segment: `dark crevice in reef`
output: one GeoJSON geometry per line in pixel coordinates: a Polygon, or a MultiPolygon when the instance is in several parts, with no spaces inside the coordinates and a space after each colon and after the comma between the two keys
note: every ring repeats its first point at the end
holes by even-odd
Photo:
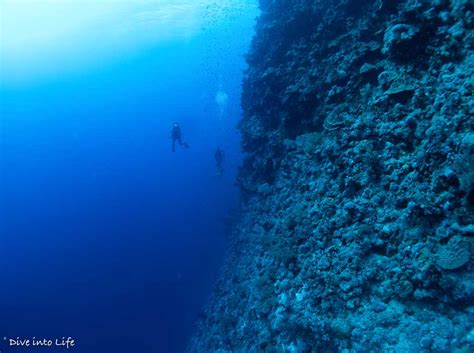
{"type": "Polygon", "coordinates": [[[242,104],[243,116],[239,125],[245,157],[237,180],[242,196],[240,217],[233,229],[229,258],[190,346],[189,352],[474,352],[474,268],[472,257],[474,246],[474,80],[474,4],[467,0],[260,0],[261,15],[256,26],[256,34],[247,57],[248,67],[243,83],[242,104]]]}

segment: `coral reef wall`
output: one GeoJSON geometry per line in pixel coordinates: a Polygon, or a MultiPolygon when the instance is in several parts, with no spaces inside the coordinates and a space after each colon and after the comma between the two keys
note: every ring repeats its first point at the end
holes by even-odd
{"type": "Polygon", "coordinates": [[[256,26],[256,34],[247,58],[249,66],[243,84],[242,104],[244,112],[240,125],[245,158],[238,180],[242,193],[241,218],[234,229],[229,258],[189,348],[189,352],[474,352],[474,277],[472,255],[474,248],[474,50],[474,3],[469,0],[260,0],[261,13],[256,26]]]}

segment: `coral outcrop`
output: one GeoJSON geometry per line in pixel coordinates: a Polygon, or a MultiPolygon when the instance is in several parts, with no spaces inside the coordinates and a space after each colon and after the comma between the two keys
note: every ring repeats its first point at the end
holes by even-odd
{"type": "Polygon", "coordinates": [[[240,125],[245,159],[238,178],[242,195],[241,218],[235,227],[228,260],[190,346],[189,352],[474,352],[474,265],[472,259],[474,247],[474,4],[468,0],[370,0],[260,0],[261,12],[252,46],[247,58],[248,68],[243,85],[242,105],[244,113],[240,125]]]}

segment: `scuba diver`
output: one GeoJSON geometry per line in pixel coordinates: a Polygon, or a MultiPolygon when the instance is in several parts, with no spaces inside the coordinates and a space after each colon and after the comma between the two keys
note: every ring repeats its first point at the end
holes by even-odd
{"type": "Polygon", "coordinates": [[[218,176],[222,176],[224,170],[222,166],[223,160],[224,162],[225,156],[224,151],[219,148],[221,147],[217,147],[214,156],[216,163],[216,175],[218,176]]]}
{"type": "Polygon", "coordinates": [[[189,147],[189,146],[186,142],[182,142],[182,135],[180,125],[179,127],[178,123],[174,123],[173,127],[171,131],[172,145],[172,151],[175,152],[175,144],[177,140],[179,144],[179,145],[184,146],[187,150],[189,147]]]}

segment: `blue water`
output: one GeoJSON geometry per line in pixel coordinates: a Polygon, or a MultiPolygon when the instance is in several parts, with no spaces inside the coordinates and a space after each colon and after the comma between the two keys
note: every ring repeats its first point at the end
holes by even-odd
{"type": "MultiPolygon", "coordinates": [[[[150,45],[89,67],[28,81],[9,82],[5,80],[1,83],[0,178],[0,263],[1,269],[0,312],[0,338],[52,338],[73,337],[77,344],[72,351],[88,353],[110,353],[183,352],[193,330],[193,325],[211,291],[226,252],[226,221],[239,200],[233,180],[240,160],[238,133],[235,128],[240,115],[240,83],[245,66],[243,56],[251,39],[254,14],[251,10],[186,39],[169,40],[150,45]],[[171,152],[170,128],[175,121],[181,124],[184,139],[192,147],[188,150],[178,147],[175,153],[171,152]],[[215,177],[214,150],[218,145],[226,151],[225,172],[222,178],[215,177]],[[222,111],[216,103],[215,95],[221,88],[229,96],[228,104],[222,111]]],[[[10,347],[0,339],[1,352],[31,352],[31,348],[10,347]]],[[[37,351],[65,351],[64,347],[55,349],[37,351]]]]}

